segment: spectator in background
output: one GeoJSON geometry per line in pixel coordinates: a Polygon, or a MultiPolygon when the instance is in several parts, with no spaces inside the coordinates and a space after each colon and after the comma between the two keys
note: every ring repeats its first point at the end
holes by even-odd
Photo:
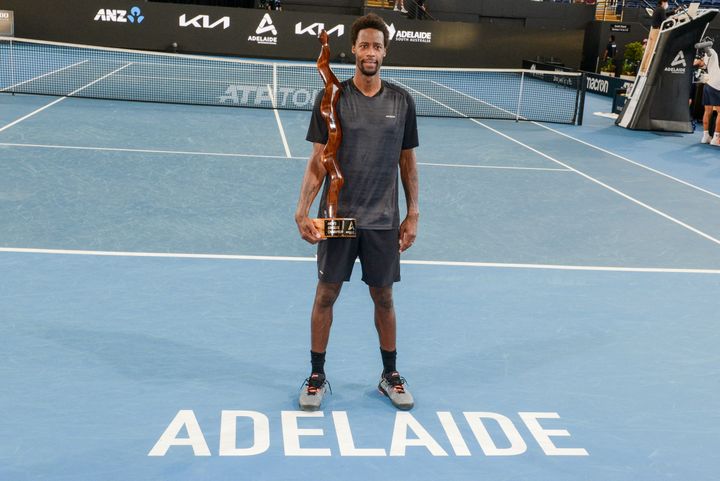
{"type": "Polygon", "coordinates": [[[607,61],[608,58],[613,59],[616,57],[617,51],[617,46],[614,35],[610,35],[603,57],[603,61],[607,61]]]}
{"type": "Polygon", "coordinates": [[[427,12],[426,0],[410,0],[409,11],[408,18],[413,19],[426,19],[430,18],[427,12]]]}
{"type": "Polygon", "coordinates": [[[417,18],[421,20],[429,18],[427,12],[426,0],[416,0],[417,8],[417,18]]]}
{"type": "Polygon", "coordinates": [[[666,20],[667,16],[666,11],[668,7],[668,0],[659,0],[656,7],[653,11],[652,20],[652,25],[651,25],[653,29],[661,29],[662,23],[666,20]]]}
{"type": "Polygon", "coordinates": [[[403,13],[408,13],[408,12],[405,8],[404,4],[404,0],[395,0],[394,11],[400,11],[403,13]]]}
{"type": "Polygon", "coordinates": [[[614,35],[610,35],[605,51],[603,55],[603,61],[607,63],[608,59],[612,60],[615,69],[615,76],[618,77],[620,76],[621,68],[619,64],[619,60],[617,57],[617,44],[614,35]]]}
{"type": "Polygon", "coordinates": [[[720,147],[720,114],[716,120],[714,134],[711,138],[709,133],[710,123],[714,111],[720,110],[720,66],[718,62],[718,55],[714,49],[708,47],[705,51],[705,55],[703,62],[707,69],[706,82],[703,91],[703,103],[704,107],[703,126],[703,136],[700,143],[708,144],[715,146],[720,147]]]}

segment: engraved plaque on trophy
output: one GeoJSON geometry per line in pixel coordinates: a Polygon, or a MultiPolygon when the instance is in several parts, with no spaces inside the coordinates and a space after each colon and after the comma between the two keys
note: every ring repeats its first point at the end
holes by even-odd
{"type": "Polygon", "coordinates": [[[322,163],[329,175],[329,184],[327,192],[325,217],[311,220],[324,238],[341,238],[356,237],[356,220],[352,218],[337,218],[339,194],[342,188],[344,181],[336,156],[342,139],[342,131],[336,107],[342,91],[341,84],[330,68],[329,64],[330,54],[327,31],[323,30],[320,34],[321,52],[317,62],[317,66],[325,86],[323,95],[321,99],[320,111],[328,130],[328,141],[322,153],[322,163]]]}

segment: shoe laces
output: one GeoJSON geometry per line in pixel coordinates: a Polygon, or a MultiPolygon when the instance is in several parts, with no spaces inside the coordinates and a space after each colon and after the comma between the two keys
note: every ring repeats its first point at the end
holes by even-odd
{"type": "Polygon", "coordinates": [[[386,381],[394,391],[400,394],[406,393],[404,386],[406,382],[405,378],[400,376],[398,372],[394,372],[384,377],[386,381]]]}
{"type": "Polygon", "coordinates": [[[308,395],[317,395],[318,391],[325,385],[327,385],[329,391],[332,395],[332,390],[329,382],[323,376],[322,378],[318,376],[314,377],[312,375],[304,381],[303,386],[307,386],[307,391],[306,389],[308,395]]]}

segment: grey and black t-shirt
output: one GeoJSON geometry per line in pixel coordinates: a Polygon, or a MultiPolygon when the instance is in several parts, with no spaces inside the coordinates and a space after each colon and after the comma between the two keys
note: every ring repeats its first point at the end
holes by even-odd
{"type": "MultiPolygon", "coordinates": [[[[398,186],[398,167],[401,150],[414,148],[419,145],[414,100],[405,90],[393,84],[382,81],[382,88],[374,97],[367,97],[355,87],[354,82],[350,79],[342,82],[343,90],[337,105],[337,110],[342,130],[342,142],[336,157],[345,181],[338,201],[338,216],[356,218],[358,228],[384,230],[399,227],[398,186]]],[[[321,91],[316,100],[306,139],[311,142],[326,144],[328,139],[327,127],[320,111],[321,91]]],[[[329,184],[327,176],[320,203],[319,217],[325,217],[327,188],[329,184]]]]}

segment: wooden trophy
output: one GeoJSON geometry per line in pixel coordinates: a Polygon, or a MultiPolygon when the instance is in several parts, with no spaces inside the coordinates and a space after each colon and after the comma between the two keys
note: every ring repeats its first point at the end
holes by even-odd
{"type": "Polygon", "coordinates": [[[322,163],[329,176],[329,184],[327,192],[325,218],[311,219],[323,238],[351,238],[356,237],[356,218],[337,218],[339,193],[342,188],[344,181],[336,156],[342,139],[342,130],[336,109],[337,103],[342,92],[342,85],[329,67],[330,54],[327,31],[322,30],[319,39],[322,46],[320,55],[317,61],[317,66],[325,86],[323,96],[321,100],[320,111],[328,130],[328,141],[322,153],[322,163]]]}

